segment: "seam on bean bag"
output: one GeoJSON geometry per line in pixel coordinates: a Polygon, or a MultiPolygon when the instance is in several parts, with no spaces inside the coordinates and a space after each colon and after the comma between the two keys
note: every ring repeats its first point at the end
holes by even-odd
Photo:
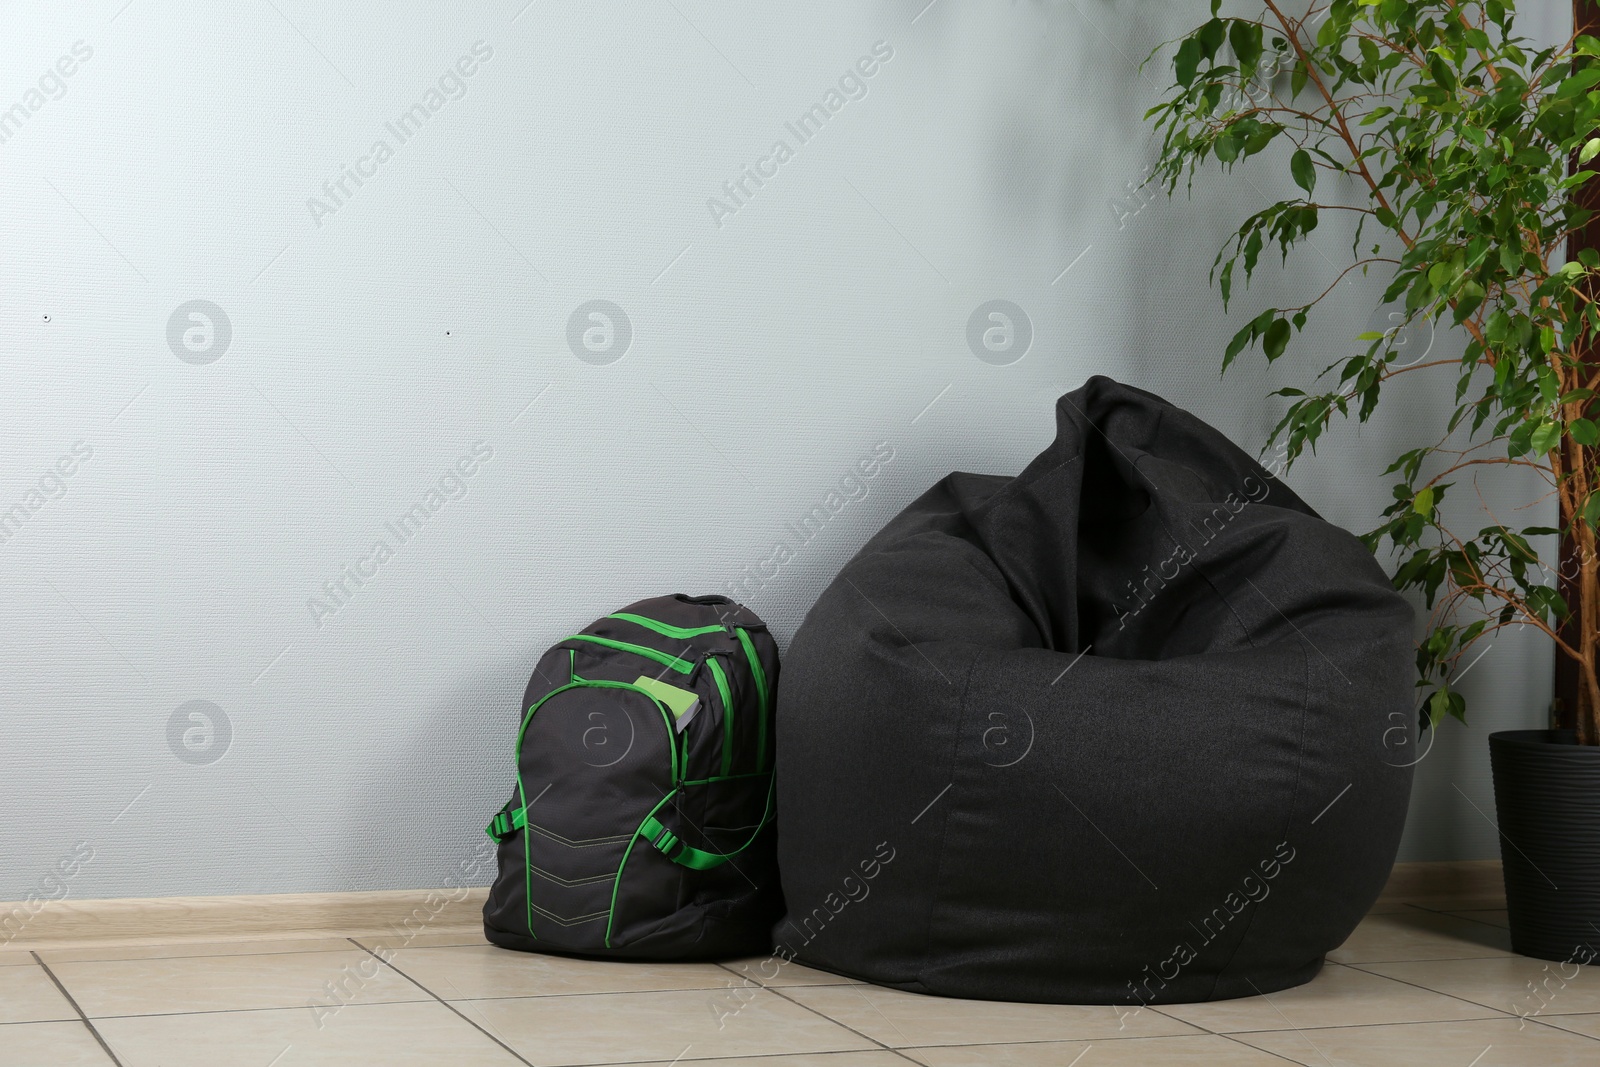
{"type": "MultiPolygon", "coordinates": [[[[1286,841],[1300,795],[1303,778],[1309,703],[1312,688],[1309,655],[1305,646],[1310,640],[1302,635],[1299,644],[1302,654],[1305,680],[1302,699],[1302,714],[1300,726],[1300,742],[1297,753],[1295,781],[1286,809],[1285,819],[1280,833],[1286,841]]],[[[1226,963],[1218,970],[1207,998],[1214,1001],[1218,985],[1248,941],[1253,924],[1263,908],[1259,902],[1248,920],[1236,946],[1226,963]]]]}
{"type": "MultiPolygon", "coordinates": [[[[979,647],[966,673],[957,712],[949,770],[952,789],[957,779],[956,769],[960,756],[972,679],[978,664],[985,655],[985,650],[979,647]]],[[[920,958],[914,980],[925,989],[927,985],[925,977],[932,946],[934,921],[940,906],[940,895],[936,893],[930,901],[925,927],[920,958]]],[[[941,877],[946,851],[950,810],[948,804],[942,818],[935,870],[935,877],[941,885],[945,884],[941,877]]]]}

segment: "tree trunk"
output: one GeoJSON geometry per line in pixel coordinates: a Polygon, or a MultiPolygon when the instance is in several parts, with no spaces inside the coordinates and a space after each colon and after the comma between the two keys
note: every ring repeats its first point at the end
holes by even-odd
{"type": "MultiPolygon", "coordinates": [[[[1590,531],[1584,537],[1563,536],[1560,549],[1559,590],[1572,612],[1568,624],[1561,629],[1563,640],[1583,653],[1581,662],[1558,652],[1556,658],[1553,710],[1557,726],[1576,730],[1582,744],[1600,744],[1600,682],[1596,670],[1596,628],[1600,623],[1600,605],[1597,601],[1597,565],[1594,534],[1590,531]]],[[[1581,248],[1600,248],[1600,184],[1592,181],[1577,190],[1578,201],[1598,214],[1572,240],[1567,256],[1574,259],[1581,248]]],[[[1574,31],[1600,36],[1600,0],[1572,0],[1574,31]]],[[[1579,341],[1583,362],[1600,366],[1600,349],[1586,338],[1579,341]]],[[[1559,526],[1569,530],[1574,517],[1562,506],[1559,526]]]]}

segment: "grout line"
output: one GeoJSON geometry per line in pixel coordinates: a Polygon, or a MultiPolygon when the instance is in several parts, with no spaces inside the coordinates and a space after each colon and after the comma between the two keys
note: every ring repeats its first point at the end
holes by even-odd
{"type": "Polygon", "coordinates": [[[1278,1053],[1252,1045],[1230,1034],[1212,1032],[1212,1035],[1236,1043],[1257,1053],[1263,1053],[1296,1065],[1303,1067],[1299,1061],[1278,1053]]]}
{"type": "MultiPolygon", "coordinates": [[[[1365,969],[1369,966],[1392,966],[1393,963],[1379,963],[1364,965],[1339,963],[1328,961],[1329,966],[1343,967],[1383,979],[1396,982],[1462,1003],[1494,1012],[1494,1018],[1505,1019],[1517,1017],[1514,1013],[1458,995],[1448,993],[1408,980],[1365,969]]],[[[1485,1021],[1481,1020],[1414,1020],[1418,1022],[1454,1022],[1485,1021]]],[[[1454,961],[1401,961],[1409,963],[1448,963],[1454,961]]],[[[1488,959],[1503,959],[1509,957],[1484,957],[1488,959]]],[[[1363,1025],[1399,1025],[1398,1024],[1365,1024],[1363,1025]]],[[[1317,1027],[1314,1029],[1325,1029],[1329,1027],[1317,1027]]]]}
{"type": "MultiPolygon", "coordinates": [[[[727,990],[725,985],[689,988],[677,987],[654,989],[620,990],[595,990],[578,993],[556,993],[462,997],[462,1002],[495,1002],[513,1000],[552,1000],[560,998],[647,995],[680,992],[697,992],[710,993],[727,990]]],[[[172,1017],[181,1016],[239,1014],[252,1012],[279,1011],[300,1008],[302,1004],[280,1004],[265,1007],[231,1008],[161,1012],[151,1012],[102,1016],[107,1019],[172,1017]]],[[[123,960],[68,961],[72,963],[103,963],[148,962],[144,959],[123,960]]],[[[412,979],[412,983],[419,986],[432,1000],[441,998],[412,979]]],[[[424,999],[403,1001],[379,1002],[373,1003],[426,1003],[424,999]]],[[[220,957],[176,957],[184,959],[212,959],[220,957]]],[[[407,950],[412,952],[433,950],[412,948],[407,950]]],[[[361,946],[364,951],[377,955],[374,951],[361,946]]],[[[0,1023],[1,1027],[20,1023],[0,1023]]],[[[448,947],[477,947],[473,946],[443,946],[448,947]]],[[[387,965],[399,972],[392,963],[387,965]]]]}
{"type": "Polygon", "coordinates": [[[1596,1037],[1592,1035],[1558,1026],[1548,1020],[1553,1014],[1563,1018],[1596,1017],[1596,1013],[1576,1013],[1550,1013],[1542,1015],[1532,1015],[1521,1017],[1524,1022],[1530,1021],[1562,1034],[1587,1038],[1591,1040],[1600,1041],[1600,1037],[1596,1037]]]}
{"type": "MultiPolygon", "coordinates": [[[[886,1051],[912,1063],[921,1063],[900,1049],[889,1045],[867,1034],[848,1024],[794,998],[786,995],[777,988],[763,986],[762,988],[780,998],[843,1028],[861,1038],[870,1042],[881,1050],[886,1051]]],[[[822,988],[841,988],[836,986],[828,986],[822,988]]]]}
{"type": "MultiPolygon", "coordinates": [[[[1406,906],[1417,910],[1425,914],[1452,918],[1470,922],[1501,931],[1509,937],[1509,928],[1498,924],[1475,918],[1465,913],[1465,911],[1500,911],[1504,908],[1470,909],[1463,911],[1451,911],[1419,905],[1407,902],[1406,906]]],[[[1402,912],[1389,914],[1406,914],[1402,912]]]]}
{"type": "Polygon", "coordinates": [[[1378,966],[1386,966],[1400,964],[1422,963],[1439,964],[1477,962],[1489,960],[1526,958],[1513,953],[1507,952],[1493,955],[1475,956],[1462,956],[1438,958],[1416,958],[1412,957],[1393,959],[1374,959],[1355,961],[1343,960],[1337,961],[1328,958],[1327,963],[1353,967],[1378,966]]]}
{"type": "Polygon", "coordinates": [[[1303,1039],[1330,1067],[1334,1067],[1331,1059],[1306,1036],[1302,1028],[1295,1025],[1281,1009],[1247,977],[1246,981],[1251,987],[1295,1033],[1303,1039]]]}
{"type": "Polygon", "coordinates": [[[43,970],[80,1018],[83,1023],[116,1067],[123,1067],[122,1062],[101,1034],[76,1000],[47,964],[38,956],[37,952],[30,952],[36,962],[43,970]]]}
{"type": "Polygon", "coordinates": [[[536,1067],[500,1038],[483,1025],[469,1017],[452,1004],[399,968],[390,960],[386,960],[371,949],[350,938],[351,943],[370,955],[382,965],[391,969],[457,1016],[501,1047],[521,1063],[531,1067],[536,1067]]]}

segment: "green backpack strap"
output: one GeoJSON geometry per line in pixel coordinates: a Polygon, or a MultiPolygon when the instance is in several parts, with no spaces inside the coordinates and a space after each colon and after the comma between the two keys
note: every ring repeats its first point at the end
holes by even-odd
{"type": "Polygon", "coordinates": [[[514,799],[506,804],[494,817],[486,828],[487,835],[498,844],[507,840],[526,825],[526,809],[514,807],[515,803],[514,799]]]}
{"type": "Polygon", "coordinates": [[[723,864],[744,849],[749,844],[724,855],[690,847],[658,821],[655,817],[651,815],[640,827],[638,832],[669,859],[682,866],[697,870],[708,870],[723,864]]]}
{"type": "Polygon", "coordinates": [[[643,837],[671,861],[687,868],[698,870],[708,870],[721,865],[750,847],[772,821],[772,807],[775,794],[775,781],[770,781],[766,805],[761,821],[745,842],[727,853],[716,853],[689,846],[651,814],[640,826],[636,835],[643,837]]]}

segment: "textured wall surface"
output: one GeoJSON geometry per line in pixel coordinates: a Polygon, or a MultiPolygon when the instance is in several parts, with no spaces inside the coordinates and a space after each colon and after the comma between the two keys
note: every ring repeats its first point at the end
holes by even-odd
{"type": "MultiPolygon", "coordinates": [[[[508,790],[516,704],[539,651],[598,614],[656,592],[737,591],[786,640],[837,567],[890,515],[950,469],[1014,473],[1051,438],[1053,398],[1100,372],[1167,395],[1255,450],[1279,412],[1265,393],[1320,369],[1369,324],[1381,285],[1345,285],[1293,360],[1217,376],[1222,343],[1263,300],[1327,283],[1349,244],[1338,228],[1224,316],[1204,277],[1221,237],[1260,196],[1289,195],[1281,158],[1206,177],[1175,203],[1136,190],[1154,151],[1141,117],[1167,79],[1146,53],[1206,13],[1205,0],[828,0],[796,5],[699,0],[406,2],[9,2],[0,21],[0,188],[6,237],[0,259],[0,447],[3,451],[0,642],[0,899],[20,899],[85,842],[94,853],[60,892],[82,897],[349,890],[442,884],[508,790]],[[877,449],[893,453],[873,478],[851,478],[857,460],[877,449]],[[794,524],[827,503],[837,512],[809,539],[794,524]]],[[[1476,858],[1496,854],[1484,737],[1489,728],[1539,723],[1549,692],[1550,652],[1529,634],[1499,639],[1469,677],[1476,725],[1448,730],[1422,763],[1405,858],[1476,858]]],[[[1442,409],[1438,388],[1399,387],[1376,422],[1334,440],[1287,479],[1334,522],[1362,529],[1388,494],[1376,473],[1442,409]]],[[[1483,479],[1484,500],[1508,510],[1527,502],[1526,487],[1483,479]]]]}

